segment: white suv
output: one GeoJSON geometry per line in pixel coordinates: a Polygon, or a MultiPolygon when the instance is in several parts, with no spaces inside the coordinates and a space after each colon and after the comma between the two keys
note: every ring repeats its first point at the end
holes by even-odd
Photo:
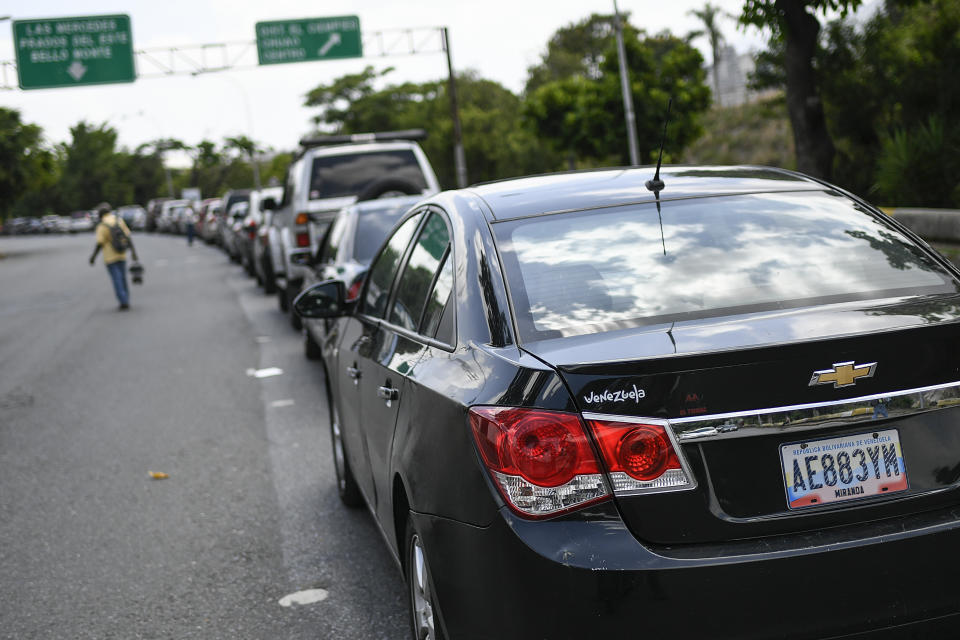
{"type": "MultiPolygon", "coordinates": [[[[359,201],[395,195],[429,195],[439,191],[439,184],[432,167],[416,140],[426,136],[422,129],[383,133],[358,134],[301,140],[302,149],[291,164],[287,174],[282,201],[271,221],[269,244],[278,250],[271,252],[279,294],[281,310],[288,311],[290,303],[299,292],[310,261],[325,230],[340,209],[359,201]]],[[[291,322],[299,329],[299,317],[291,313],[291,322]]]]}

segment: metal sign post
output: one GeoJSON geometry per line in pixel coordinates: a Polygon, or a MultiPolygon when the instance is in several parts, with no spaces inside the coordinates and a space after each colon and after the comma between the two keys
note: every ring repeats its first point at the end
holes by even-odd
{"type": "Polygon", "coordinates": [[[134,82],[136,76],[130,18],[125,14],[14,21],[13,26],[19,85],[24,90],[112,83],[134,82]]]}

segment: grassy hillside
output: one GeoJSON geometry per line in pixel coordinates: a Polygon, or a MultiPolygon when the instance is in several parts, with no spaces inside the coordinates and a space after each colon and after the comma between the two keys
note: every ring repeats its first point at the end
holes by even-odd
{"type": "Polygon", "coordinates": [[[714,107],[702,116],[701,123],[705,133],[684,151],[679,161],[690,164],[747,164],[773,166],[791,169],[795,168],[794,145],[783,94],[748,104],[732,107],[714,107]]]}

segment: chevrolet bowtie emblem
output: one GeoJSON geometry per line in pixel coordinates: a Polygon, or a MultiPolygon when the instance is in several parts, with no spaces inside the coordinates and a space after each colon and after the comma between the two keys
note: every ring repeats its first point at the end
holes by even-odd
{"type": "Polygon", "coordinates": [[[855,365],[853,361],[848,362],[835,363],[834,368],[825,370],[815,371],[810,379],[809,386],[813,386],[832,383],[835,388],[850,386],[854,385],[859,378],[867,378],[873,376],[877,366],[877,362],[855,365]]]}

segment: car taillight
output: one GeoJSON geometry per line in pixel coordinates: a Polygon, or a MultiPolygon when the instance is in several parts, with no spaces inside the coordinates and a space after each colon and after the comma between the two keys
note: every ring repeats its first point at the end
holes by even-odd
{"type": "Polygon", "coordinates": [[[248,228],[248,236],[250,240],[255,240],[256,236],[256,226],[252,226],[248,228]]]}
{"type": "Polygon", "coordinates": [[[306,225],[309,220],[309,214],[305,213],[298,213],[295,219],[295,224],[300,225],[306,225]]]}
{"type": "Polygon", "coordinates": [[[665,426],[593,419],[587,419],[587,423],[596,438],[615,493],[692,488],[693,484],[683,468],[675,447],[665,426]]]}
{"type": "Polygon", "coordinates": [[[363,274],[355,278],[348,289],[345,298],[346,302],[351,302],[357,299],[363,284],[363,274]]]}
{"type": "Polygon", "coordinates": [[[305,247],[309,247],[310,241],[309,234],[305,232],[301,232],[296,234],[296,245],[301,248],[305,247]]]}
{"type": "Polygon", "coordinates": [[[611,494],[599,468],[598,461],[579,416],[575,414],[532,409],[479,406],[471,408],[469,414],[471,429],[482,459],[507,503],[518,514],[529,517],[549,517],[605,499],[611,494]]]}

